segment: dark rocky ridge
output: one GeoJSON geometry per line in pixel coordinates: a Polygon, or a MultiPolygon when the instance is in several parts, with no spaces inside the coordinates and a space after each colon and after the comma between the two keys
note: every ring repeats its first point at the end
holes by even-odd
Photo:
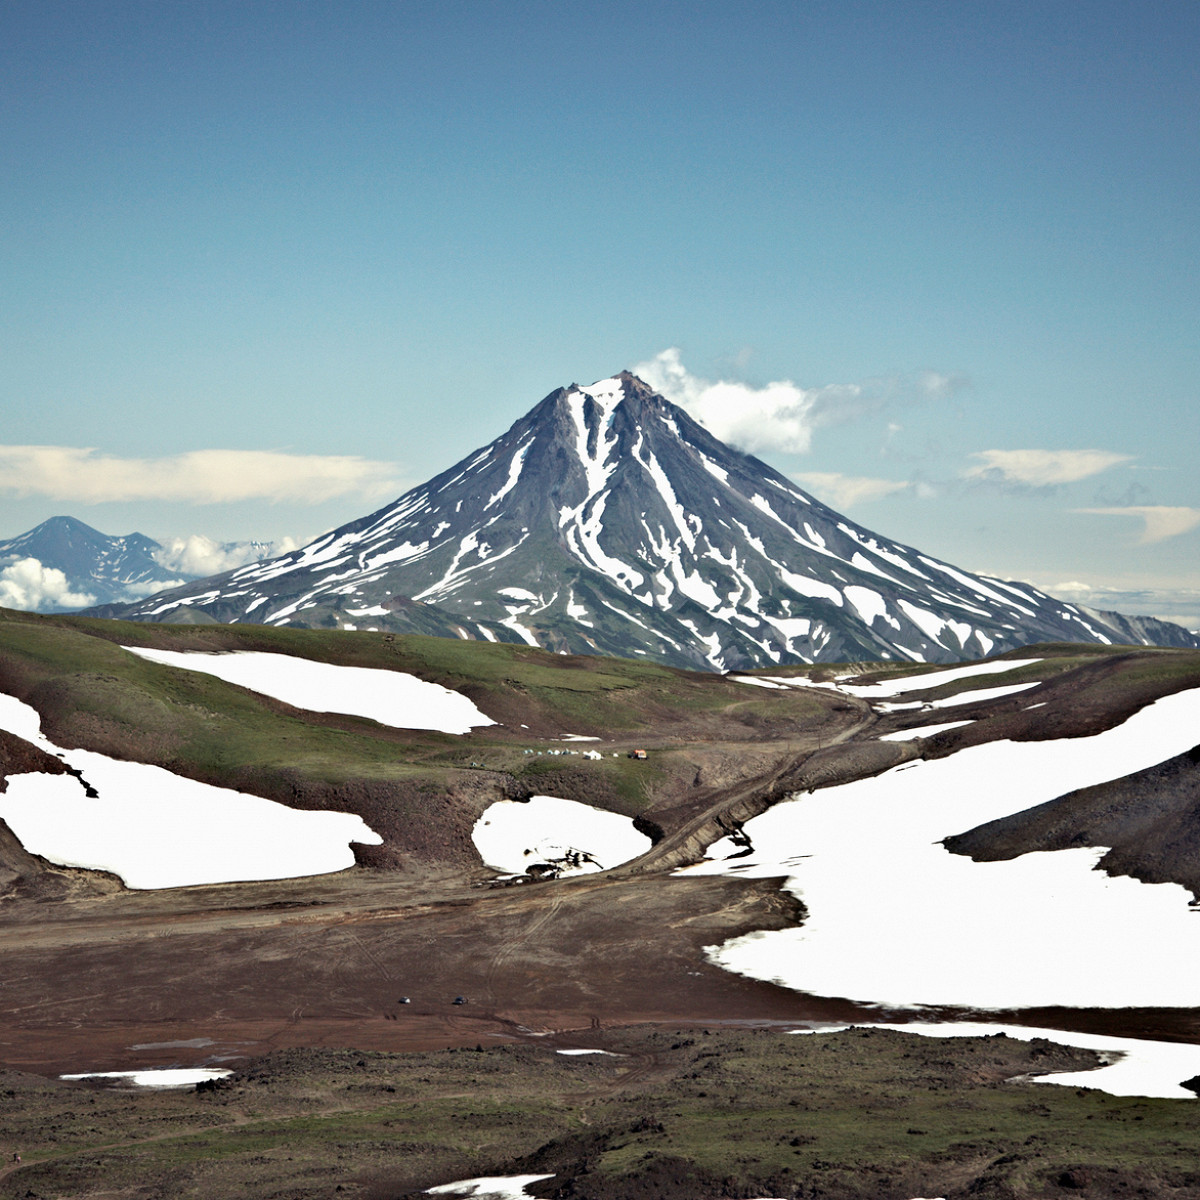
{"type": "Polygon", "coordinates": [[[1098,864],[1111,875],[1127,875],[1148,883],[1179,882],[1200,898],[1200,745],[1158,765],[1109,782],[1074,791],[1041,805],[945,839],[946,849],[983,861],[1008,860],[1030,852],[1090,846],[1111,847],[1098,864]]]}

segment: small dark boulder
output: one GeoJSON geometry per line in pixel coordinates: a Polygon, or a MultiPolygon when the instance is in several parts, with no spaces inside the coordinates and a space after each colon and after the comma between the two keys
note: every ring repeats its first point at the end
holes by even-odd
{"type": "Polygon", "coordinates": [[[1089,1181],[1087,1173],[1079,1167],[1063,1171],[1057,1176],[1056,1183],[1061,1188],[1073,1190],[1080,1190],[1088,1187],[1089,1181]]]}

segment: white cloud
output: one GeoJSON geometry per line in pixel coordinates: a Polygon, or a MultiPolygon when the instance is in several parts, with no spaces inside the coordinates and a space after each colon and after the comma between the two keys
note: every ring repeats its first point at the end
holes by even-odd
{"type": "Polygon", "coordinates": [[[0,571],[0,606],[26,611],[55,607],[66,608],[82,608],[94,604],[96,599],[93,595],[72,592],[65,575],[61,570],[44,566],[37,558],[27,557],[17,560],[0,571]]]}
{"type": "Polygon", "coordinates": [[[121,458],[92,449],[66,446],[0,446],[0,491],[18,496],[43,495],[59,500],[92,503],[145,500],[216,503],[250,500],[315,504],[351,493],[377,499],[401,491],[394,464],[349,456],[298,455],[274,451],[202,450],[157,458],[121,458]]]}
{"type": "Polygon", "coordinates": [[[299,543],[289,537],[270,543],[245,542],[233,543],[219,543],[204,535],[170,538],[152,557],[166,569],[188,575],[205,576],[221,573],[251,562],[285,553],[298,547],[299,543]]]}
{"type": "Polygon", "coordinates": [[[126,584],[119,599],[123,602],[132,602],[178,586],[185,581],[177,577],[172,579],[152,580],[126,584]]]}
{"type": "Polygon", "coordinates": [[[810,448],[812,430],[818,422],[818,391],[801,388],[789,381],[777,381],[760,388],[736,382],[703,380],[691,374],[682,363],[677,347],[660,352],[653,360],[636,365],[634,372],[654,389],[684,409],[716,437],[747,451],[770,449],[804,453],[810,448]]]}
{"type": "Polygon", "coordinates": [[[915,389],[926,398],[933,400],[940,400],[948,398],[963,388],[968,382],[965,377],[959,374],[949,374],[929,370],[919,373],[915,381],[915,389]]]}
{"type": "Polygon", "coordinates": [[[1113,516],[1131,516],[1141,518],[1144,522],[1142,534],[1139,540],[1141,544],[1152,544],[1187,533],[1200,524],[1200,509],[1188,507],[1154,506],[1126,506],[1122,507],[1090,508],[1073,510],[1082,514],[1113,516]]]}
{"type": "Polygon", "coordinates": [[[981,464],[970,468],[963,473],[965,478],[987,482],[1022,485],[1030,487],[1046,487],[1079,481],[1133,459],[1130,455],[1095,449],[1058,451],[1037,449],[1009,450],[991,449],[973,453],[971,457],[982,460],[981,464]]]}
{"type": "Polygon", "coordinates": [[[787,379],[771,382],[760,388],[728,380],[713,381],[696,377],[682,364],[680,349],[672,347],[633,368],[633,373],[684,410],[719,439],[748,452],[767,451],[807,453],[815,428],[848,422],[879,411],[896,402],[941,401],[965,385],[965,378],[926,370],[914,377],[876,379],[865,382],[804,388],[787,379]]]}
{"type": "Polygon", "coordinates": [[[865,477],[846,476],[838,473],[813,472],[796,474],[792,477],[824,501],[839,509],[844,509],[859,503],[872,501],[908,488],[908,483],[865,477]]]}
{"type": "Polygon", "coordinates": [[[1093,586],[1083,581],[1075,580],[1067,580],[1050,585],[1043,589],[1052,595],[1082,603],[1089,603],[1088,599],[1095,591],[1093,586]]]}

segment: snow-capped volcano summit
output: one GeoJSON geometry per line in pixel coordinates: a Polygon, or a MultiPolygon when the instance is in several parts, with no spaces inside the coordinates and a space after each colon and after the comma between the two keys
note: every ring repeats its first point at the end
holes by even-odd
{"type": "Polygon", "coordinates": [[[595,384],[556,389],[494,442],[380,510],[325,535],[298,551],[197,583],[112,615],[157,621],[202,620],[324,627],[413,629],[413,609],[449,616],[447,632],[470,638],[499,638],[573,652],[638,655],[682,666],[728,669],[801,661],[897,658],[928,662],[974,658],[1038,640],[1192,642],[1185,630],[1157,621],[1153,630],[1052,599],[1030,586],[973,575],[856,526],[762,462],[726,446],[638,378],[624,372],[595,384]]]}

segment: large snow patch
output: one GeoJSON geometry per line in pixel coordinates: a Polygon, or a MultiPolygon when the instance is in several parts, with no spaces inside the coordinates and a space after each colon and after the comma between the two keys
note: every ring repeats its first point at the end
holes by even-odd
{"type": "Polygon", "coordinates": [[[498,870],[519,874],[538,864],[551,864],[556,875],[576,875],[608,869],[639,856],[651,847],[651,840],[635,828],[632,819],[578,802],[547,796],[535,796],[527,801],[500,801],[489,806],[473,828],[472,839],[484,862],[498,870]]]}
{"type": "Polygon", "coordinates": [[[402,672],[323,663],[283,654],[251,651],[226,653],[178,652],[128,646],[124,648],[144,658],[165,665],[203,672],[298,707],[318,712],[333,712],[365,717],[392,727],[435,730],[451,734],[466,734],[474,727],[495,724],[469,698],[455,691],[402,672]]]}
{"type": "Polygon", "coordinates": [[[1175,756],[1195,745],[1200,716],[1200,688],[1160,699],[1117,727],[1092,737],[1034,742],[1001,741],[969,748],[943,759],[906,764],[883,774],[791,799],[744,825],[755,852],[740,859],[700,864],[687,871],[789,876],[788,886],[809,908],[802,928],[751,934],[710,949],[711,960],[738,973],[812,993],[894,1005],[965,1005],[988,1008],[1058,1005],[1090,1007],[1194,1006],[1200,1003],[1200,914],[1188,909],[1189,892],[1174,884],[1149,885],[1095,871],[1102,847],[1031,853],[1009,862],[977,863],[944,850],[941,839],[1078,789],[1124,776],[1175,756]]]}
{"type": "Polygon", "coordinates": [[[129,888],[146,889],[295,877],[339,871],[355,864],[350,843],[378,844],[383,840],[354,813],[295,810],[267,799],[186,779],[156,766],[127,762],[84,750],[59,750],[41,735],[38,712],[9,695],[0,694],[0,727],[64,759],[98,795],[90,797],[77,776],[36,773],[9,775],[7,790],[0,795],[0,814],[26,849],[59,864],[108,871],[119,875],[129,888]]]}
{"type": "Polygon", "coordinates": [[[209,1068],[149,1068],[138,1070],[97,1072],[62,1075],[58,1077],[66,1081],[105,1080],[125,1080],[136,1086],[151,1088],[176,1088],[193,1087],[198,1083],[227,1077],[232,1074],[232,1070],[209,1068]]]}

